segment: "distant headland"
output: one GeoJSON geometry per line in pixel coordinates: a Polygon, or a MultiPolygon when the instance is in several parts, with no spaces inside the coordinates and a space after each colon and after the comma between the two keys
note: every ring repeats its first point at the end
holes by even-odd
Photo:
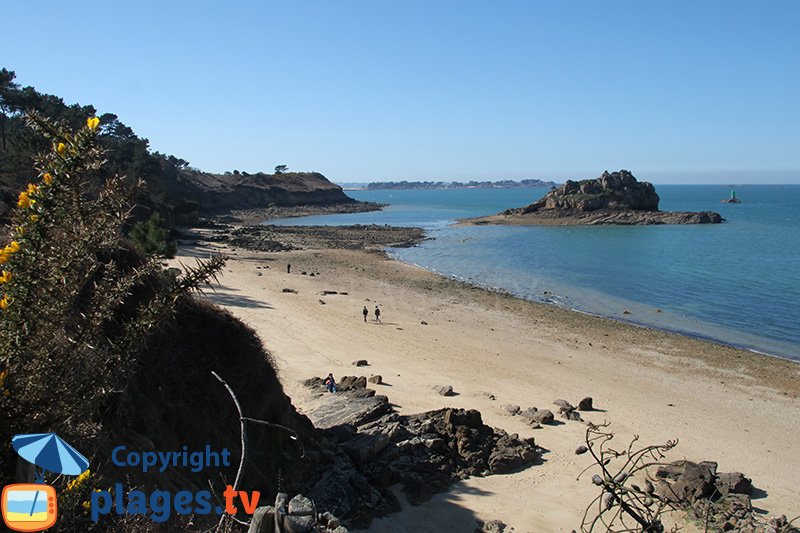
{"type": "Polygon", "coordinates": [[[419,189],[423,190],[442,189],[474,189],[512,188],[553,187],[557,183],[550,181],[544,181],[537,179],[526,179],[520,180],[480,181],[459,182],[457,181],[450,182],[438,181],[396,181],[361,183],[341,183],[340,185],[347,190],[415,190],[419,189]]]}
{"type": "Polygon", "coordinates": [[[658,207],[660,199],[653,185],[648,182],[639,182],[627,169],[616,172],[604,172],[599,178],[577,181],[568,180],[564,185],[553,189],[537,201],[525,207],[508,209],[496,215],[464,220],[464,224],[479,225],[487,224],[508,225],[632,225],[720,223],[724,220],[719,213],[709,211],[699,212],[661,212],[658,207]]]}

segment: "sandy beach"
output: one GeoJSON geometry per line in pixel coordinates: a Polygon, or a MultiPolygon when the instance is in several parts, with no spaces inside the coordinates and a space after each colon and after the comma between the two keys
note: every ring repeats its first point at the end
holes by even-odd
{"type": "Polygon", "coordinates": [[[741,471],[758,487],[752,505],[770,514],[800,515],[800,445],[800,365],[670,333],[634,326],[522,300],[464,285],[370,251],[328,249],[267,253],[202,242],[197,247],[183,248],[178,259],[186,261],[220,250],[231,257],[216,288],[205,295],[253,327],[275,357],[283,386],[301,412],[307,391],[301,381],[313,376],[382,375],[385,385],[375,385],[404,415],[448,406],[480,409],[485,423],[534,439],[545,450],[541,463],[515,474],[474,478],[456,484],[427,503],[374,521],[369,531],[473,531],[478,520],[500,519],[519,532],[568,531],[579,528],[585,507],[598,494],[587,475],[576,482],[577,475],[592,462],[588,455],[574,455],[575,448],[583,442],[585,424],[568,421],[534,430],[519,417],[508,416],[500,405],[513,404],[558,410],[551,402],[561,397],[575,404],[585,396],[593,397],[597,412],[584,413],[584,418],[597,423],[609,420],[621,447],[637,434],[646,445],[680,439],[668,459],[717,460],[720,471],[741,471]],[[362,306],[372,311],[377,303],[383,323],[363,322],[362,306]],[[437,385],[452,385],[457,395],[445,398],[432,389],[437,385]],[[369,367],[351,366],[356,359],[368,359],[369,367]]]}

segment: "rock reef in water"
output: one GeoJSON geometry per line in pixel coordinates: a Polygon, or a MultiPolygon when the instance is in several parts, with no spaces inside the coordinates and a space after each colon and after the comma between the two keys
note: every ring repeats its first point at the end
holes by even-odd
{"type": "Polygon", "coordinates": [[[721,223],[723,219],[718,213],[709,211],[699,212],[669,212],[659,211],[659,197],[651,183],[638,181],[627,169],[616,172],[604,172],[599,178],[579,181],[568,180],[564,185],[554,188],[539,200],[525,207],[506,210],[497,215],[467,220],[472,224],[522,224],[583,225],[613,224],[626,225],[721,223]]]}

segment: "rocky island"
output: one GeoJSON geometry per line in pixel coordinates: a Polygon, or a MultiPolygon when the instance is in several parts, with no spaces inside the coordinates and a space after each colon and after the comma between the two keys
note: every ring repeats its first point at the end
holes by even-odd
{"type": "Polygon", "coordinates": [[[660,199],[653,185],[648,182],[639,182],[627,169],[616,172],[604,172],[599,178],[577,181],[567,180],[565,184],[552,190],[539,200],[525,207],[508,209],[496,215],[464,220],[463,223],[477,225],[487,224],[510,225],[632,225],[721,223],[724,219],[717,212],[672,212],[660,211],[658,207],[660,199]]]}

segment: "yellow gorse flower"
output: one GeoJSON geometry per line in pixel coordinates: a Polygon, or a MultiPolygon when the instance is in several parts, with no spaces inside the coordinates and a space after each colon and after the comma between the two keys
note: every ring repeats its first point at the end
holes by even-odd
{"type": "Polygon", "coordinates": [[[63,143],[59,143],[55,146],[55,150],[59,155],[63,155],[66,151],[67,146],[63,143]]]}
{"type": "Polygon", "coordinates": [[[8,295],[4,295],[4,296],[0,301],[0,310],[6,310],[11,302],[8,299],[8,295]]]}
{"type": "Polygon", "coordinates": [[[51,185],[53,180],[52,175],[49,173],[44,173],[42,177],[43,180],[46,185],[51,185]]]}
{"type": "Polygon", "coordinates": [[[2,271],[2,273],[0,276],[0,284],[6,283],[10,283],[13,277],[11,272],[7,271],[2,271]]]}
{"type": "Polygon", "coordinates": [[[4,397],[9,397],[10,395],[10,391],[6,389],[7,390],[3,390],[5,386],[5,381],[9,373],[8,369],[1,371],[0,374],[0,390],[4,391],[2,392],[4,397]]]}
{"type": "Polygon", "coordinates": [[[95,131],[98,128],[99,124],[99,118],[95,117],[91,117],[87,119],[87,126],[91,131],[95,131]]]}
{"type": "Polygon", "coordinates": [[[0,265],[7,263],[10,258],[10,256],[19,251],[20,247],[19,243],[16,241],[12,241],[11,244],[3,248],[0,252],[0,265]]]}
{"type": "Polygon", "coordinates": [[[28,218],[33,222],[35,222],[39,220],[39,215],[33,214],[28,218]]]}
{"type": "Polygon", "coordinates": [[[29,196],[28,192],[24,191],[19,194],[17,206],[24,209],[30,207],[36,201],[28,197],[29,196]]]}
{"type": "Polygon", "coordinates": [[[80,486],[84,482],[86,481],[91,474],[90,470],[87,470],[71,481],[67,484],[66,491],[70,491],[76,487],[80,486]]]}
{"type": "Polygon", "coordinates": [[[39,192],[39,187],[33,184],[29,183],[27,187],[27,192],[28,196],[34,196],[38,194],[39,192]]]}
{"type": "Polygon", "coordinates": [[[24,236],[25,232],[25,228],[22,226],[18,226],[16,229],[17,234],[20,236],[24,236]]]}

